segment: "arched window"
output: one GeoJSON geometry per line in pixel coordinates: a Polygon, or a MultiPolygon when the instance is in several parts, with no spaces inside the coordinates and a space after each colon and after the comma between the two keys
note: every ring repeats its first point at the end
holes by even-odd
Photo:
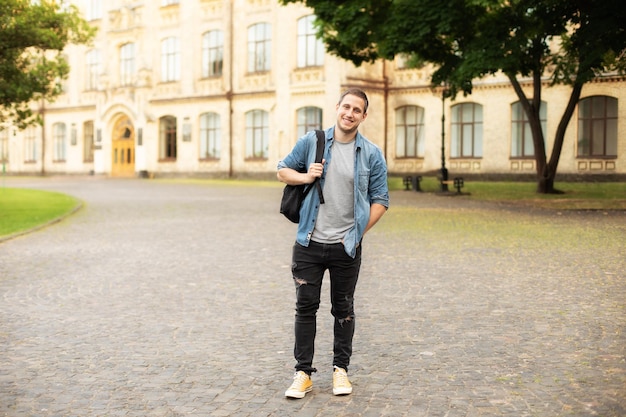
{"type": "Polygon", "coordinates": [[[165,82],[178,81],[180,78],[180,50],[178,38],[174,37],[165,38],[161,43],[161,81],[165,82]]]}
{"type": "Polygon", "coordinates": [[[219,114],[210,112],[212,113],[205,113],[200,115],[200,159],[219,159],[220,157],[221,129],[220,118],[219,114]]]}
{"type": "Polygon", "coordinates": [[[28,126],[24,131],[24,148],[25,152],[24,157],[24,162],[29,163],[33,163],[37,161],[38,156],[37,135],[38,129],[34,126],[28,126]]]}
{"type": "Polygon", "coordinates": [[[452,158],[480,158],[483,154],[483,116],[482,105],[475,103],[463,103],[452,106],[451,110],[452,114],[451,127],[451,147],[450,154],[452,158]]]}
{"type": "Polygon", "coordinates": [[[408,69],[409,67],[408,63],[410,58],[410,56],[406,54],[399,54],[395,56],[395,59],[396,69],[401,70],[408,69]]]}
{"type": "Polygon", "coordinates": [[[577,153],[578,157],[617,157],[617,124],[618,119],[617,114],[618,100],[614,98],[606,96],[593,96],[580,100],[578,104],[578,128],[577,153]]]}
{"type": "Polygon", "coordinates": [[[93,162],[94,158],[94,121],[88,121],[83,123],[83,156],[84,162],[93,162]]]}
{"type": "Polygon", "coordinates": [[[0,128],[0,162],[3,163],[9,162],[9,129],[5,128],[0,128]]]}
{"type": "Polygon", "coordinates": [[[297,110],[297,136],[298,138],[304,135],[306,132],[317,129],[322,129],[322,109],[317,107],[304,107],[297,110]]]}
{"type": "Polygon", "coordinates": [[[217,77],[222,75],[223,67],[224,42],[223,37],[223,31],[215,30],[204,34],[202,40],[202,77],[217,77]]]}
{"type": "Polygon", "coordinates": [[[86,14],[85,12],[86,19],[90,21],[100,19],[102,18],[102,7],[101,0],[88,0],[86,6],[86,14]]]}
{"type": "Polygon", "coordinates": [[[164,116],[159,119],[159,156],[160,160],[175,160],[177,155],[177,127],[176,118],[172,116],[164,116]]]}
{"type": "Polygon", "coordinates": [[[412,158],[424,156],[425,137],[424,130],[424,109],[419,106],[415,106],[411,105],[398,108],[395,113],[396,117],[396,156],[399,158],[412,158]]]}
{"type": "Polygon", "coordinates": [[[271,25],[267,23],[261,23],[248,27],[248,72],[251,73],[269,71],[271,67],[271,25]]]}
{"type": "Polygon", "coordinates": [[[56,162],[64,162],[66,159],[66,127],[65,123],[59,122],[52,125],[53,132],[53,160],[56,162]]]}
{"type": "Polygon", "coordinates": [[[135,43],[128,43],[120,46],[120,85],[125,86],[132,85],[134,80],[135,72],[135,43]]]}
{"type": "Polygon", "coordinates": [[[297,67],[300,68],[316,66],[322,66],[324,62],[324,54],[325,52],[323,42],[317,38],[315,28],[313,24],[315,18],[314,14],[300,18],[298,21],[297,32],[297,40],[298,44],[297,51],[297,67]]]}
{"type": "Polygon", "coordinates": [[[97,89],[98,75],[99,77],[101,63],[100,62],[100,55],[99,50],[93,49],[86,53],[85,86],[85,90],[93,90],[97,89]]]}
{"type": "Polygon", "coordinates": [[[267,159],[268,155],[269,131],[268,112],[261,110],[253,110],[246,113],[246,146],[245,157],[248,159],[267,159]]]}
{"type": "MultiPolygon", "coordinates": [[[[511,104],[511,121],[512,125],[511,130],[511,158],[530,158],[534,157],[534,144],[529,121],[520,101],[511,104]]],[[[544,139],[546,135],[547,109],[547,103],[542,100],[540,108],[540,121],[544,139]]]]}

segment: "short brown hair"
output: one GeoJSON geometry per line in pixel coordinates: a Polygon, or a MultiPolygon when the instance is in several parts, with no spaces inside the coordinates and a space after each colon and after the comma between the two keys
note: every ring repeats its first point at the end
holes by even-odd
{"type": "Polygon", "coordinates": [[[354,95],[364,100],[364,113],[367,113],[369,102],[366,93],[362,90],[358,88],[350,88],[342,93],[339,100],[338,104],[341,104],[345,96],[350,95],[354,95]]]}

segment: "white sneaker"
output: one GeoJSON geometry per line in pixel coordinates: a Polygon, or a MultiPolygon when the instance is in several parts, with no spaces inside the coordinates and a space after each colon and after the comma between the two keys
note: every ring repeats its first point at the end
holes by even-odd
{"type": "Polygon", "coordinates": [[[347,395],[352,393],[352,386],[348,378],[346,370],[345,370],[336,366],[333,373],[333,394],[337,396],[338,395],[347,395]]]}
{"type": "Polygon", "coordinates": [[[311,391],[313,386],[312,381],[310,377],[306,372],[302,371],[297,371],[294,376],[294,380],[292,384],[285,393],[285,397],[296,398],[304,398],[307,392],[311,391]]]}

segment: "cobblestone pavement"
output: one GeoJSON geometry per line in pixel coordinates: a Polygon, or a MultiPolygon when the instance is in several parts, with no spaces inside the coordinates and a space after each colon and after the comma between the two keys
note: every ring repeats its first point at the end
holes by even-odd
{"type": "Polygon", "coordinates": [[[319,316],[313,391],[300,401],[283,398],[293,373],[292,344],[294,293],[289,266],[295,227],[277,213],[280,186],[226,186],[215,183],[85,178],[8,178],[3,186],[57,190],[81,198],[85,206],[69,218],[38,231],[0,243],[0,416],[604,416],[626,416],[626,213],[561,213],[514,209],[473,202],[464,197],[449,198],[405,191],[392,192],[392,208],[364,241],[364,260],[356,297],[357,330],[350,374],[355,391],[351,396],[331,396],[332,327],[326,282],[319,316]]]}

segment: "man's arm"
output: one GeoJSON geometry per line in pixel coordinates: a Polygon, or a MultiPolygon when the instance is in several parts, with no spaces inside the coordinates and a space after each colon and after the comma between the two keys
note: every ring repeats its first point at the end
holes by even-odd
{"type": "Polygon", "coordinates": [[[323,165],[325,161],[324,159],[321,163],[312,163],[306,173],[301,173],[293,169],[285,167],[278,170],[277,175],[278,180],[289,185],[294,185],[309,184],[314,182],[316,178],[321,177],[323,170],[323,165]]]}
{"type": "Polygon", "coordinates": [[[368,223],[365,229],[364,234],[368,232],[380,219],[387,211],[387,207],[381,204],[377,203],[373,203],[370,207],[370,214],[368,223]]]}

